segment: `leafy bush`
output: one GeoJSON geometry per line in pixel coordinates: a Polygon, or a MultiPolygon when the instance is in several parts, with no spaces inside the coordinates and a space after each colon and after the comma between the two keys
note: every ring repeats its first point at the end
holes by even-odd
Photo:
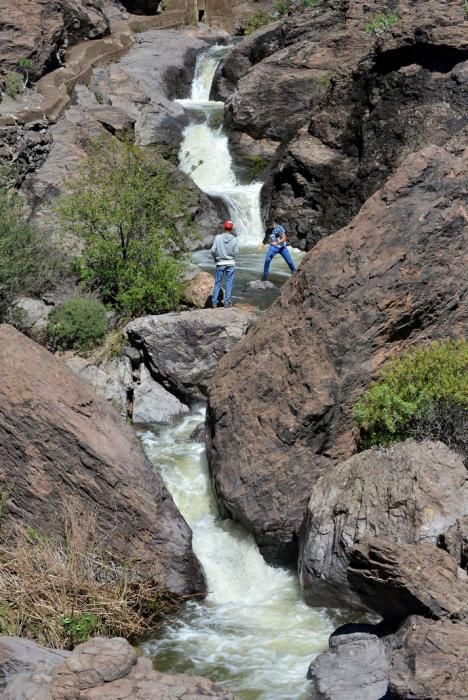
{"type": "Polygon", "coordinates": [[[98,292],[104,302],[135,315],[147,312],[158,313],[173,310],[180,301],[183,289],[181,278],[187,264],[181,231],[188,222],[189,195],[181,185],[173,182],[169,165],[158,155],[127,142],[123,143],[114,138],[105,138],[90,143],[92,152],[76,176],[69,182],[69,193],[59,202],[59,211],[63,222],[85,240],[85,249],[78,263],[80,278],[85,289],[98,292]]]}
{"type": "Polygon", "coordinates": [[[67,301],[61,306],[50,313],[47,329],[48,339],[54,349],[64,350],[71,349],[86,352],[95,347],[105,336],[107,327],[106,310],[103,304],[96,299],[84,297],[77,297],[67,301]]]}
{"type": "Polygon", "coordinates": [[[55,286],[67,271],[68,263],[62,251],[43,233],[27,222],[22,201],[17,194],[0,187],[0,321],[4,320],[9,306],[16,295],[36,296],[47,291],[55,286]]]}
{"type": "Polygon", "coordinates": [[[251,16],[243,22],[242,27],[245,35],[249,35],[253,33],[258,29],[266,25],[273,20],[271,15],[263,10],[258,10],[255,14],[251,16]]]}
{"type": "Polygon", "coordinates": [[[301,4],[303,8],[310,9],[315,7],[319,4],[321,0],[301,0],[301,4]]]}
{"type": "Polygon", "coordinates": [[[366,32],[370,33],[374,31],[383,31],[391,27],[398,22],[400,18],[398,14],[393,12],[388,12],[376,15],[366,26],[366,32]]]}
{"type": "Polygon", "coordinates": [[[5,74],[4,81],[4,88],[5,92],[9,97],[13,99],[15,98],[24,91],[24,85],[22,76],[18,72],[14,71],[9,71],[5,74]]]}
{"type": "MultiPolygon", "coordinates": [[[[459,431],[465,415],[465,429],[468,404],[468,341],[447,339],[443,342],[436,342],[409,353],[398,359],[390,360],[382,369],[377,380],[358,401],[353,412],[354,418],[363,431],[363,446],[384,445],[415,435],[419,437],[434,437],[445,442],[455,439],[453,433],[459,431]],[[443,430],[448,430],[448,434],[443,434],[443,430]]],[[[456,442],[464,442],[460,436],[456,442]]]]}
{"type": "Polygon", "coordinates": [[[97,527],[95,513],[84,512],[80,501],[71,499],[64,502],[57,515],[57,533],[52,535],[39,534],[22,524],[12,524],[9,519],[2,519],[0,533],[0,633],[30,638],[46,646],[69,649],[86,640],[90,635],[119,636],[135,641],[157,626],[163,613],[175,608],[181,601],[160,588],[158,581],[149,578],[144,580],[132,575],[132,563],[112,554],[97,527]]]}

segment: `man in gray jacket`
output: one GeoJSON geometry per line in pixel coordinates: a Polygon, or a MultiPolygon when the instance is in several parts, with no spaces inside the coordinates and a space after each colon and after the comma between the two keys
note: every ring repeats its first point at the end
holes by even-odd
{"type": "Polygon", "coordinates": [[[229,307],[232,305],[231,300],[231,296],[235,272],[235,258],[239,251],[238,241],[233,233],[234,225],[232,221],[229,220],[224,222],[224,233],[216,235],[211,249],[211,253],[216,263],[215,282],[212,295],[212,306],[214,309],[217,305],[223,279],[225,277],[224,307],[229,307]]]}

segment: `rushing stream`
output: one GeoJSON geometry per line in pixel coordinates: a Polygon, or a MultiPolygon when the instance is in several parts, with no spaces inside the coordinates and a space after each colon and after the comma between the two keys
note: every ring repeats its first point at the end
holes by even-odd
{"type": "MultiPolygon", "coordinates": [[[[315,655],[326,647],[327,638],[335,626],[326,612],[309,608],[302,601],[296,574],[281,568],[273,568],[264,562],[253,539],[237,524],[219,517],[208,474],[204,447],[190,439],[191,432],[204,418],[204,408],[198,407],[178,424],[141,435],[147,453],[159,470],[178,507],[193,530],[193,548],[205,570],[209,591],[205,600],[190,602],[179,615],[168,621],[161,636],[145,643],[144,652],[153,658],[158,670],[204,675],[223,684],[239,697],[248,700],[297,700],[308,697],[306,675],[308,665],[315,655]]],[[[213,47],[198,63],[191,100],[181,101],[190,110],[202,112],[206,120],[201,124],[198,119],[186,129],[180,155],[182,166],[205,192],[223,198],[228,205],[243,249],[240,266],[245,279],[257,278],[262,256],[254,250],[262,236],[259,200],[261,183],[239,184],[234,174],[226,137],[219,127],[210,128],[213,113],[222,109],[222,104],[208,102],[211,81],[217,64],[225,48],[213,47]]]]}

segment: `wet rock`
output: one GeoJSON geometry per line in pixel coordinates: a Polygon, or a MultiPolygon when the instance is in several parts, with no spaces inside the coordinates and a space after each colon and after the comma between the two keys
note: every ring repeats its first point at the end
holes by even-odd
{"type": "Polygon", "coordinates": [[[11,636],[0,636],[0,689],[4,688],[7,684],[15,675],[28,672],[39,663],[49,666],[51,668],[63,662],[63,659],[69,655],[69,652],[62,650],[44,648],[32,641],[27,639],[11,636]]]}
{"type": "Polygon", "coordinates": [[[357,431],[353,424],[352,408],[387,358],[430,340],[447,336],[463,337],[467,331],[467,307],[463,300],[468,228],[466,224],[466,174],[468,155],[464,136],[443,147],[431,146],[409,157],[380,191],[371,197],[348,227],[326,238],[304,257],[296,274],[283,286],[280,297],[253,329],[220,363],[210,389],[208,412],[209,435],[208,450],[215,491],[224,512],[243,523],[254,534],[263,554],[272,562],[290,561],[296,558],[296,538],[309,497],[321,473],[356,452],[357,431]]]}
{"type": "Polygon", "coordinates": [[[3,697],[7,700],[56,700],[71,700],[75,698],[90,700],[116,700],[116,698],[132,698],[132,700],[149,700],[155,698],[159,700],[200,700],[205,697],[219,698],[219,700],[234,700],[234,696],[208,679],[195,676],[173,675],[158,672],[153,669],[150,660],[138,656],[126,640],[120,638],[106,639],[98,637],[76,647],[69,657],[64,660],[55,668],[50,667],[41,672],[41,667],[35,667],[31,672],[17,676],[8,684],[3,697]],[[34,695],[27,694],[33,689],[34,695]]]}
{"type": "Polygon", "coordinates": [[[389,673],[389,688],[392,700],[465,700],[468,683],[468,626],[464,624],[455,624],[449,620],[435,621],[412,615],[406,620],[396,634],[386,639],[391,666],[389,673]]]}
{"type": "Polygon", "coordinates": [[[358,593],[367,605],[389,622],[399,622],[409,615],[420,615],[434,619],[468,620],[468,582],[465,574],[461,575],[455,559],[433,545],[425,544],[412,545],[392,542],[384,539],[366,538],[363,542],[352,547],[350,553],[350,562],[347,573],[351,588],[358,593]]]}
{"type": "Polygon", "coordinates": [[[73,497],[85,512],[95,513],[97,534],[106,538],[108,551],[131,562],[134,576],[159,580],[161,589],[184,595],[205,590],[204,576],[191,547],[191,532],[144,452],[134,430],[111,408],[54,356],[9,326],[0,325],[0,362],[0,481],[8,485],[10,496],[5,504],[3,517],[19,519],[26,524],[39,528],[41,532],[62,534],[60,517],[63,499],[73,497]]]}
{"type": "Polygon", "coordinates": [[[127,417],[127,394],[133,387],[132,375],[130,361],[125,357],[108,360],[96,365],[91,361],[73,353],[65,353],[62,358],[66,365],[82,380],[93,388],[98,396],[106,400],[123,416],[127,417]]]}
{"type": "Polygon", "coordinates": [[[205,398],[213,375],[220,358],[234,347],[256,320],[256,314],[242,309],[232,308],[230,309],[205,309],[138,318],[127,325],[126,330],[131,343],[140,349],[153,376],[157,378],[187,401],[205,398]]]}
{"type": "Polygon", "coordinates": [[[134,392],[132,420],[135,426],[143,426],[147,427],[162,424],[170,424],[179,416],[190,413],[190,409],[169,392],[160,384],[153,379],[145,366],[141,365],[139,384],[135,384],[134,392]]]}
{"type": "Polygon", "coordinates": [[[53,67],[58,67],[59,61],[57,56],[58,52],[84,38],[93,38],[106,34],[109,30],[109,24],[103,12],[100,0],[60,0],[52,5],[38,0],[18,0],[14,2],[3,2],[1,7],[2,23],[0,38],[0,62],[4,71],[17,69],[20,59],[30,58],[34,64],[30,72],[32,78],[37,79],[53,67]]]}
{"type": "Polygon", "coordinates": [[[206,443],[205,442],[206,432],[206,428],[204,423],[199,423],[190,435],[190,439],[195,442],[202,444],[206,443]]]}
{"type": "MultiPolygon", "coordinates": [[[[368,536],[383,537],[400,544],[402,554],[405,550],[403,543],[436,543],[448,528],[463,518],[468,507],[468,485],[466,469],[461,458],[441,443],[408,441],[386,449],[375,448],[356,455],[325,472],[314,485],[301,532],[299,570],[305,600],[312,605],[360,606],[360,600],[350,589],[347,573],[350,551],[355,543],[368,536]]],[[[451,560],[444,552],[439,555],[451,560]]]]}
{"type": "Polygon", "coordinates": [[[271,289],[275,287],[273,283],[267,280],[252,280],[247,284],[246,291],[259,292],[263,291],[267,289],[271,289]]]}
{"type": "Polygon", "coordinates": [[[250,152],[248,144],[242,145],[241,134],[262,142],[266,140],[279,147],[264,201],[279,220],[287,221],[292,240],[308,250],[323,237],[347,224],[365,202],[388,178],[411,152],[430,144],[443,145],[466,125],[466,63],[468,56],[463,8],[456,0],[441,4],[438,0],[427,0],[421,16],[420,5],[409,0],[401,0],[393,5],[399,21],[385,31],[365,31],[370,22],[379,14],[389,12],[389,3],[331,0],[305,12],[296,13],[261,29],[238,44],[217,71],[213,94],[226,100],[226,123],[233,133],[231,139],[241,167],[250,152]]]}
{"type": "Polygon", "coordinates": [[[363,633],[355,633],[330,638],[330,649],[317,657],[309,667],[307,676],[312,682],[314,690],[314,699],[319,700],[382,700],[386,694],[388,686],[388,675],[389,663],[386,657],[384,643],[375,635],[363,633]]]}

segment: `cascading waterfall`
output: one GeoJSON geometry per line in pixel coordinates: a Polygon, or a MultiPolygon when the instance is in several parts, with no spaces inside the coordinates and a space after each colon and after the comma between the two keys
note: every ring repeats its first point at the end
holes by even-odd
{"type": "MultiPolygon", "coordinates": [[[[326,647],[327,639],[334,627],[326,612],[308,608],[301,599],[297,576],[283,568],[273,568],[265,563],[253,539],[240,525],[219,516],[208,473],[204,446],[190,440],[191,431],[204,419],[204,408],[198,408],[188,417],[171,427],[162,427],[158,433],[146,432],[141,437],[147,453],[159,470],[178,507],[192,528],[194,550],[205,570],[209,591],[205,600],[188,603],[183,612],[167,623],[161,636],[145,643],[143,651],[154,659],[157,670],[204,675],[223,684],[243,700],[297,700],[308,696],[306,676],[308,665],[315,655],[326,647]]],[[[198,63],[190,100],[180,101],[190,110],[204,113],[204,122],[193,124],[186,129],[180,157],[182,167],[204,191],[224,199],[237,226],[241,246],[247,247],[262,237],[259,201],[261,182],[245,186],[238,183],[232,168],[227,139],[220,128],[210,126],[213,114],[222,109],[222,103],[209,102],[208,97],[212,78],[224,47],[213,47],[198,63]]]]}
{"type": "Polygon", "coordinates": [[[186,109],[204,113],[204,123],[195,123],[186,128],[180,151],[180,168],[190,176],[200,188],[209,195],[223,199],[229,208],[230,214],[235,224],[240,244],[247,246],[257,246],[262,239],[263,233],[260,211],[260,194],[262,183],[257,181],[247,185],[240,184],[235,176],[227,138],[221,126],[212,126],[214,116],[223,114],[224,103],[209,100],[211,85],[218,62],[228,49],[224,47],[215,47],[198,59],[190,99],[178,100],[186,109]]]}

